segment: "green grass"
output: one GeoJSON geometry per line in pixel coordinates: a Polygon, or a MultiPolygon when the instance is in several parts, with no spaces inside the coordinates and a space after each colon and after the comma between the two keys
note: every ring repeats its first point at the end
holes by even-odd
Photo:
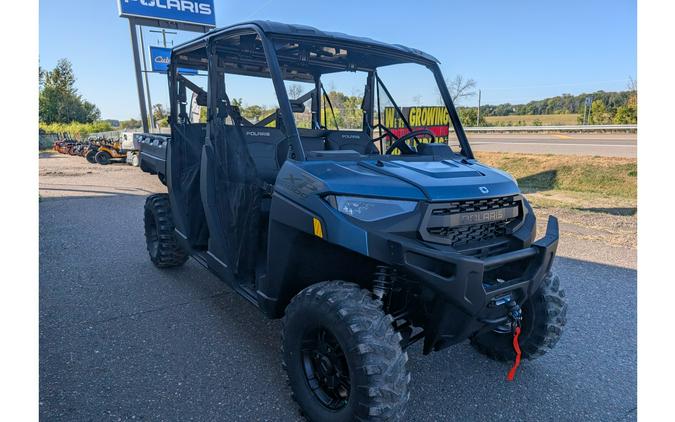
{"type": "Polygon", "coordinates": [[[549,114],[547,115],[521,115],[499,116],[490,116],[484,118],[489,125],[501,126],[516,125],[524,125],[528,126],[535,125],[537,121],[541,123],[541,125],[576,125],[578,114],[549,114]]]}
{"type": "Polygon", "coordinates": [[[553,190],[586,193],[608,197],[614,197],[634,200],[637,196],[637,163],[635,159],[607,157],[548,155],[483,152],[479,152],[475,155],[484,164],[502,169],[517,178],[520,187],[526,192],[535,192],[553,190]]]}

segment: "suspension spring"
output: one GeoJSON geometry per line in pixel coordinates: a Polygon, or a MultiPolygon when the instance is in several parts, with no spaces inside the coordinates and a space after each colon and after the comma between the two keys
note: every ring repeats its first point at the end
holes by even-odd
{"type": "Polygon", "coordinates": [[[373,293],[376,299],[382,303],[383,303],[385,298],[391,291],[395,280],[397,276],[397,270],[388,266],[381,265],[376,267],[373,283],[373,293]]]}

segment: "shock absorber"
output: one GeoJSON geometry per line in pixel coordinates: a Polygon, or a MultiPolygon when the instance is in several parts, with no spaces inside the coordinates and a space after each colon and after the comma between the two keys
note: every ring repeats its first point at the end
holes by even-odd
{"type": "Polygon", "coordinates": [[[391,291],[394,279],[396,276],[396,270],[388,266],[380,265],[377,267],[374,275],[373,286],[372,290],[375,297],[380,303],[384,303],[384,299],[391,291]]]}

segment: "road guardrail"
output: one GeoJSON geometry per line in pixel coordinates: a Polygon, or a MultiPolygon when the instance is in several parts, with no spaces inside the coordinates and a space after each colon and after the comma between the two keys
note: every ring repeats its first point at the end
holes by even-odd
{"type": "Polygon", "coordinates": [[[482,127],[464,127],[465,132],[523,132],[546,132],[544,131],[556,132],[637,132],[637,124],[633,125],[568,125],[546,126],[504,126],[482,127]]]}

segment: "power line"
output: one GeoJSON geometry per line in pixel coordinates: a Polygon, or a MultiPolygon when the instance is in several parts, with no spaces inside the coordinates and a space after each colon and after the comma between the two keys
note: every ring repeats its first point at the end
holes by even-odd
{"type": "Polygon", "coordinates": [[[274,0],[267,0],[267,1],[263,3],[263,4],[252,12],[247,15],[244,19],[245,20],[249,19],[262,10],[272,2],[274,0]]]}

